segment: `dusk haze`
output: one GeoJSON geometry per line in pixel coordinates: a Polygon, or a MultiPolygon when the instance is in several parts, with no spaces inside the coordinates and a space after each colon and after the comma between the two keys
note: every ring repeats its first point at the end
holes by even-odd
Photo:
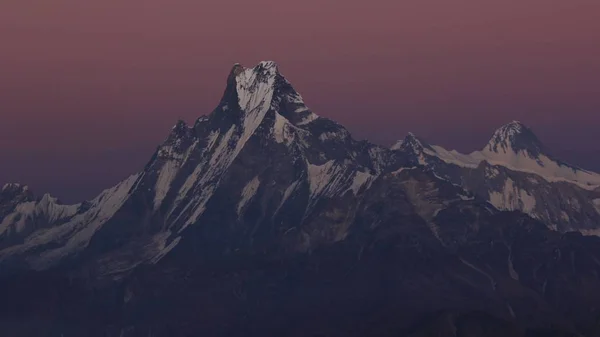
{"type": "Polygon", "coordinates": [[[600,0],[220,0],[0,0],[0,337],[600,337],[600,0]]]}
{"type": "Polygon", "coordinates": [[[597,128],[600,123],[600,2],[591,0],[547,1],[408,0],[340,1],[323,0],[289,1],[260,0],[252,1],[115,0],[97,1],[59,0],[9,1],[0,2],[0,115],[0,151],[2,158],[0,180],[25,182],[40,193],[48,191],[69,202],[90,197],[140,168],[178,118],[189,122],[213,110],[222,94],[225,79],[233,62],[251,66],[262,60],[275,60],[315,112],[346,125],[355,137],[389,145],[411,131],[431,142],[467,152],[481,147],[495,128],[516,118],[532,127],[541,139],[558,155],[586,168],[600,170],[597,128]]]}

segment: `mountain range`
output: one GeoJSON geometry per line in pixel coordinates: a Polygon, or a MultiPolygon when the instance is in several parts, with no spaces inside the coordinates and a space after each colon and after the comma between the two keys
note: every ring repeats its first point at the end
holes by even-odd
{"type": "Polygon", "coordinates": [[[9,182],[0,191],[0,326],[10,336],[466,336],[599,336],[600,328],[600,175],[556,159],[529,128],[516,120],[499,128],[482,150],[467,154],[447,150],[410,134],[389,148],[354,139],[342,125],[313,113],[273,61],[263,61],[251,69],[235,64],[228,77],[223,97],[212,113],[198,118],[191,126],[179,120],[144,168],[92,199],[68,206],[48,194],[36,197],[27,186],[9,182]]]}

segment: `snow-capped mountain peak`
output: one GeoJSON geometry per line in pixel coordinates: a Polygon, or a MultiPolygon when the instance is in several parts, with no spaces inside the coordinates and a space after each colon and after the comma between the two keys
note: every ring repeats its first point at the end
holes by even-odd
{"type": "Polygon", "coordinates": [[[271,61],[263,61],[253,68],[245,68],[238,64],[234,66],[234,70],[239,107],[248,112],[270,105],[274,90],[275,79],[278,74],[278,69],[275,63],[271,61]]]}
{"type": "Polygon", "coordinates": [[[219,107],[216,111],[218,113],[223,112],[236,115],[241,113],[241,117],[248,125],[254,122],[260,123],[266,112],[271,109],[287,119],[290,123],[297,126],[307,124],[317,119],[319,116],[315,114],[306,106],[302,97],[280,72],[277,63],[273,61],[262,61],[252,68],[245,67],[238,63],[234,64],[229,76],[226,90],[219,107]]]}
{"type": "Polygon", "coordinates": [[[410,133],[405,139],[392,146],[392,150],[398,150],[415,155],[421,164],[426,163],[434,157],[446,163],[465,168],[475,169],[484,161],[491,165],[499,165],[514,171],[536,175],[549,182],[567,182],[572,183],[587,190],[592,190],[600,187],[600,174],[581,169],[563,162],[547,154],[544,146],[530,128],[518,121],[513,121],[496,130],[485,148],[480,151],[475,151],[469,154],[464,154],[454,150],[449,151],[440,146],[428,144],[410,133]]]}
{"type": "Polygon", "coordinates": [[[2,189],[3,193],[5,191],[22,190],[24,191],[28,190],[28,186],[19,184],[20,183],[7,183],[3,185],[2,189]]]}
{"type": "Polygon", "coordinates": [[[531,129],[521,122],[516,120],[504,125],[496,130],[484,150],[497,153],[518,153],[522,151],[526,152],[531,158],[536,158],[543,153],[544,146],[531,129]]]}
{"type": "MultiPolygon", "coordinates": [[[[319,200],[345,198],[339,205],[352,205],[346,201],[358,197],[388,171],[398,172],[398,168],[424,167],[441,181],[448,181],[457,186],[464,183],[462,178],[487,169],[484,179],[493,179],[494,189],[484,191],[499,209],[521,207],[533,213],[534,205],[530,192],[534,189],[518,190],[521,204],[515,201],[515,186],[546,180],[550,182],[573,182],[592,190],[600,186],[600,176],[560,165],[543,156],[531,157],[531,151],[542,147],[533,133],[520,122],[514,121],[498,129],[485,150],[463,155],[426,142],[411,132],[390,148],[393,152],[366,142],[356,142],[344,127],[326,118],[320,118],[307,107],[299,94],[279,71],[276,62],[264,61],[249,69],[236,63],[230,72],[223,98],[211,114],[199,117],[191,126],[179,120],[143,170],[89,202],[76,205],[64,205],[48,195],[38,199],[6,199],[7,191],[17,185],[4,185],[0,198],[11,201],[0,205],[0,235],[10,236],[11,242],[21,242],[30,234],[35,240],[16,245],[3,253],[0,246],[0,260],[16,254],[31,257],[31,265],[44,267],[86,249],[102,251],[125,244],[135,248],[143,246],[143,260],[156,261],[183,240],[213,224],[226,223],[228,206],[235,216],[231,223],[250,226],[244,217],[253,218],[257,213],[265,214],[264,219],[282,217],[289,225],[299,219],[307,219],[319,209],[319,200]],[[46,256],[38,259],[36,249],[58,239],[63,243],[46,256]],[[506,170],[519,171],[518,176],[500,182],[501,173],[508,174],[506,170]],[[288,219],[286,214],[285,207],[294,215],[288,219]]],[[[346,235],[345,224],[334,232],[337,238],[346,235]]],[[[347,210],[337,208],[333,214],[346,214],[347,210]]],[[[263,223],[263,228],[270,228],[271,224],[263,223]]]]}
{"type": "Polygon", "coordinates": [[[17,200],[21,201],[28,200],[33,200],[33,194],[27,185],[23,185],[18,183],[8,183],[3,185],[2,189],[0,192],[0,201],[5,200],[17,200]]]}
{"type": "Polygon", "coordinates": [[[404,139],[397,142],[391,147],[391,150],[402,150],[406,152],[409,152],[418,154],[424,152],[422,151],[430,146],[424,141],[411,132],[408,132],[404,139]]]}

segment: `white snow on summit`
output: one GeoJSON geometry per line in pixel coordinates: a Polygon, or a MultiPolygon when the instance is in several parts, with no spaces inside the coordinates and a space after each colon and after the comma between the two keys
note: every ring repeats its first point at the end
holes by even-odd
{"type": "Polygon", "coordinates": [[[490,150],[497,146],[498,146],[505,152],[511,150],[510,146],[515,137],[525,132],[526,132],[527,128],[524,124],[516,120],[503,126],[496,130],[485,148],[490,149],[490,150]]]}
{"type": "Polygon", "coordinates": [[[440,146],[432,145],[422,148],[425,155],[436,157],[447,163],[470,168],[477,168],[483,160],[492,165],[502,166],[514,171],[535,174],[550,182],[568,182],[588,190],[597,189],[600,185],[600,174],[577,168],[556,161],[542,153],[535,156],[525,150],[516,150],[510,146],[513,138],[526,128],[520,123],[515,121],[498,129],[490,141],[483,150],[466,154],[460,153],[455,150],[449,151],[440,146]],[[498,151],[494,150],[496,144],[498,151]]]}
{"type": "Polygon", "coordinates": [[[249,68],[241,70],[236,76],[236,87],[239,105],[245,112],[250,113],[256,110],[262,111],[269,107],[273,95],[275,78],[277,74],[277,67],[275,63],[271,61],[264,61],[259,63],[255,68],[249,68]]]}

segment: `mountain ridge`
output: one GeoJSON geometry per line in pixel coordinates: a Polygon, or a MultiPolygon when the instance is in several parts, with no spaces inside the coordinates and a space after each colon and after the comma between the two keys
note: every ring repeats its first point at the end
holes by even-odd
{"type": "Polygon", "coordinates": [[[509,136],[499,139],[511,157],[495,157],[500,153],[480,151],[477,155],[464,155],[428,143],[411,133],[393,149],[354,139],[342,125],[314,114],[273,62],[262,62],[250,69],[236,64],[229,73],[223,97],[213,111],[189,124],[178,120],[143,169],[88,202],[64,206],[51,197],[33,198],[19,185],[8,185],[0,195],[0,274],[1,310],[25,307],[37,313],[41,305],[52,308],[43,319],[54,323],[50,330],[58,336],[69,326],[80,336],[87,327],[76,326],[83,319],[97,335],[114,337],[196,335],[234,336],[307,335],[360,336],[373,331],[392,336],[411,328],[411,322],[441,310],[457,317],[478,310],[493,318],[479,320],[526,330],[545,328],[570,332],[591,331],[600,315],[592,309],[600,298],[600,240],[597,235],[600,211],[600,190],[579,186],[580,180],[551,181],[526,165],[539,164],[530,151],[516,151],[509,136]],[[500,165],[491,159],[527,159],[500,165]]]}
{"type": "MultiPolygon", "coordinates": [[[[199,117],[191,126],[180,119],[172,128],[171,132],[142,171],[126,180],[124,191],[114,186],[112,190],[123,195],[124,200],[111,206],[120,208],[137,194],[142,198],[137,203],[149,204],[148,222],[153,234],[148,239],[156,247],[149,250],[168,251],[169,243],[179,242],[182,231],[199,220],[230,167],[252,138],[261,143],[274,140],[274,146],[288,151],[296,168],[304,166],[306,170],[282,193],[279,209],[285,204],[287,197],[307,181],[308,204],[307,212],[327,193],[340,193],[340,187],[356,194],[383,174],[416,165],[429,167],[435,176],[457,186],[466,186],[462,178],[439,169],[441,164],[455,166],[461,169],[495,172],[497,166],[506,168],[510,172],[525,173],[532,180],[540,177],[554,187],[556,183],[564,182],[592,191],[598,186],[586,185],[578,177],[600,183],[600,175],[569,167],[555,175],[544,175],[543,170],[552,165],[561,169],[561,163],[548,158],[541,150],[544,147],[529,128],[517,120],[496,129],[489,143],[481,150],[467,155],[432,145],[411,133],[389,150],[366,141],[354,140],[346,128],[331,120],[317,116],[305,104],[302,98],[280,72],[275,61],[263,61],[251,69],[235,63],[227,79],[227,84],[220,104],[208,115],[199,117]],[[144,197],[144,189],[154,190],[152,197],[144,197]],[[346,171],[349,177],[334,178],[346,171]],[[416,155],[414,163],[406,159],[416,155]],[[408,156],[398,156],[395,153],[406,153],[408,156]],[[433,157],[439,163],[430,164],[433,157]]],[[[582,211],[580,208],[565,215],[563,212],[553,217],[538,216],[533,209],[536,202],[530,192],[535,188],[515,189],[515,178],[505,178],[506,186],[479,195],[500,210],[519,210],[544,221],[551,227],[563,231],[573,230],[595,235],[595,227],[590,225],[599,218],[596,197],[585,203],[588,211],[597,211],[582,228],[573,225],[570,217],[582,211]]],[[[43,207],[61,209],[58,214],[13,209],[11,215],[6,205],[0,235],[24,238],[18,234],[21,227],[27,227],[25,222],[39,213],[49,223],[58,221],[76,227],[68,219],[89,216],[89,210],[80,211],[98,205],[109,188],[95,199],[74,205],[63,205],[48,195],[43,207]],[[19,225],[9,220],[19,218],[19,225]]],[[[248,181],[237,209],[239,214],[261,186],[258,176],[248,181]]],[[[96,225],[101,234],[106,221],[110,221],[110,217],[104,218],[96,225]]],[[[106,214],[118,213],[118,210],[97,210],[106,214]]],[[[574,200],[580,204],[588,195],[574,200]]],[[[0,261],[7,253],[0,251],[0,261]]],[[[142,225],[136,231],[146,231],[142,225]]],[[[31,225],[34,231],[39,225],[31,225]]]]}

